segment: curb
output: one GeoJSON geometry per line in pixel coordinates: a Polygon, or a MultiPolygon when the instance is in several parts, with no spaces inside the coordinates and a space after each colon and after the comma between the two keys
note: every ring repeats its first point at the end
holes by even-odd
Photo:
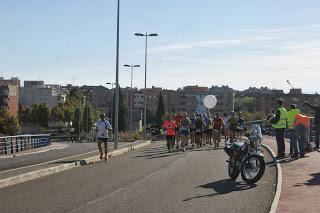
{"type": "MultiPolygon", "coordinates": [[[[0,189],[9,186],[25,182],[43,177],[61,172],[74,168],[79,167],[83,165],[87,165],[91,163],[96,161],[100,161],[100,157],[99,156],[95,156],[71,163],[68,163],[60,165],[34,171],[29,172],[15,176],[7,178],[0,180],[0,189]]],[[[126,147],[118,150],[113,151],[108,154],[109,157],[113,157],[118,156],[125,153],[139,149],[150,144],[150,140],[145,142],[137,145],[131,145],[130,147],[126,147]]]]}
{"type": "Polygon", "coordinates": [[[270,211],[268,212],[271,213],[276,213],[277,208],[279,201],[281,193],[282,185],[282,173],[281,164],[276,160],[275,159],[276,156],[270,147],[264,144],[261,144],[271,155],[276,163],[277,167],[276,166],[277,174],[277,185],[275,194],[270,211]]]}

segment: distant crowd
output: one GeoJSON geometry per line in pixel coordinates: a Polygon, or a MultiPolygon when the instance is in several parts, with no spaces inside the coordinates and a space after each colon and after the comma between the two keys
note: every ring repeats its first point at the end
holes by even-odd
{"type": "MultiPolygon", "coordinates": [[[[168,152],[171,152],[173,148],[180,149],[185,152],[189,142],[190,141],[192,147],[196,146],[199,147],[205,146],[206,144],[210,145],[214,145],[215,148],[219,147],[219,142],[220,144],[222,135],[225,141],[232,141],[237,138],[241,139],[242,136],[245,130],[245,119],[240,111],[237,115],[235,112],[225,113],[221,116],[219,112],[212,116],[210,113],[202,114],[195,114],[189,115],[185,112],[181,112],[177,114],[173,114],[169,115],[162,125],[162,127],[165,131],[165,135],[167,143],[168,152]]],[[[151,127],[151,132],[152,138],[153,140],[158,133],[158,131],[155,127],[151,127]]]]}

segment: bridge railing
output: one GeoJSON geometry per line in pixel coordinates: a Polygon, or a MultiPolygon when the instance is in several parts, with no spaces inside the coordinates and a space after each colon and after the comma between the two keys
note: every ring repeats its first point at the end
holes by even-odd
{"type": "MultiPolygon", "coordinates": [[[[253,124],[258,124],[261,126],[262,132],[265,135],[275,136],[275,132],[274,127],[273,129],[270,123],[269,123],[265,120],[257,120],[253,121],[245,122],[245,127],[250,129],[253,124]]],[[[315,142],[315,130],[314,117],[311,117],[310,122],[310,128],[308,136],[310,142],[315,142]]],[[[289,138],[289,132],[287,128],[285,132],[285,137],[289,138]]]]}
{"type": "Polygon", "coordinates": [[[50,134],[40,134],[36,135],[20,135],[12,136],[0,137],[0,155],[12,155],[19,152],[30,149],[42,147],[51,144],[51,139],[50,134]]]}

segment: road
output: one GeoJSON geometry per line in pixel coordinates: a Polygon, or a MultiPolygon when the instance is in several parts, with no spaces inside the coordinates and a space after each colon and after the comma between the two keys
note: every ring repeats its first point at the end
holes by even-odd
{"type": "Polygon", "coordinates": [[[173,212],[181,212],[185,213],[198,212],[269,212],[273,198],[276,184],[276,170],[271,161],[271,158],[265,150],[267,166],[263,178],[255,185],[245,185],[240,178],[235,182],[229,181],[227,173],[226,155],[222,149],[214,150],[210,147],[206,147],[200,150],[190,150],[185,153],[180,152],[168,153],[163,142],[159,142],[142,149],[117,157],[106,163],[102,162],[74,169],[28,182],[5,188],[0,189],[1,205],[1,212],[98,212],[128,212],[132,213],[173,212]]]}
{"type": "MultiPolygon", "coordinates": [[[[57,150],[52,150],[47,152],[39,153],[34,154],[25,156],[19,156],[12,158],[8,158],[0,159],[0,172],[12,169],[19,168],[26,166],[33,165],[55,160],[72,156],[90,152],[98,150],[97,145],[96,143],[69,143],[70,146],[66,148],[57,150]]],[[[110,148],[113,148],[113,142],[110,142],[109,145],[110,148]]],[[[120,146],[125,143],[120,141],[119,146],[120,146]]]]}

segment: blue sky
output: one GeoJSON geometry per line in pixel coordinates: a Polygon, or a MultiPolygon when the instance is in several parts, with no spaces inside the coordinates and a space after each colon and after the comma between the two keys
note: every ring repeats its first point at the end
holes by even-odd
{"type": "MultiPolygon", "coordinates": [[[[123,64],[144,64],[144,39],[132,35],[137,32],[156,32],[160,36],[149,39],[148,86],[159,86],[170,89],[190,85],[210,86],[215,85],[228,85],[236,89],[243,89],[253,86],[265,86],[287,90],[291,88],[286,84],[286,80],[290,80],[293,86],[302,88],[306,92],[320,92],[319,80],[320,76],[320,18],[319,14],[320,0],[271,0],[267,1],[249,0],[220,1],[210,0],[163,0],[159,1],[141,0],[121,0],[120,75],[120,86],[130,86],[130,74],[128,68],[123,67],[123,64]]],[[[41,79],[49,83],[65,84],[74,82],[79,85],[102,85],[106,82],[115,81],[116,4],[116,0],[7,0],[0,0],[0,75],[6,77],[17,76],[23,80],[34,80],[41,79]]],[[[134,70],[134,85],[140,88],[144,86],[144,67],[134,70]]]]}

